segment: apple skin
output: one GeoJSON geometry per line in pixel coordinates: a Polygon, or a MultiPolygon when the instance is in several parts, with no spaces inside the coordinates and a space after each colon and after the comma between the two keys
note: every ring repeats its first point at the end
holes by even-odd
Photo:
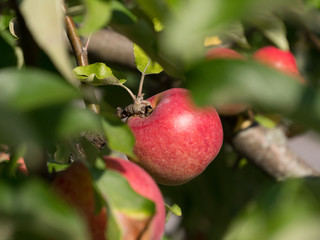
{"type": "Polygon", "coordinates": [[[76,208],[79,212],[84,218],[86,222],[88,227],[88,231],[91,235],[91,240],[106,240],[105,235],[107,220],[106,208],[102,208],[99,213],[95,213],[95,205],[94,190],[92,184],[92,180],[91,175],[89,171],[85,165],[79,161],[72,164],[69,168],[62,172],[57,175],[53,182],[52,186],[55,191],[69,204],[76,208]]]}
{"type": "MultiPolygon", "coordinates": [[[[162,196],[161,192],[158,186],[150,175],[146,171],[136,164],[130,161],[118,158],[108,157],[104,157],[105,162],[107,167],[112,169],[118,172],[126,178],[133,190],[144,197],[154,201],[156,208],[156,212],[151,221],[148,228],[144,232],[142,236],[138,239],[145,240],[161,240],[164,233],[166,213],[164,200],[162,196]]],[[[128,236],[124,236],[123,240],[124,239],[128,239],[133,236],[128,234],[128,236]]]]}
{"type": "Polygon", "coordinates": [[[252,55],[253,59],[257,61],[267,65],[291,76],[299,82],[303,84],[306,84],[306,80],[300,75],[294,55],[289,51],[282,50],[273,46],[268,46],[261,48],[258,50],[252,55]]]}
{"type": "Polygon", "coordinates": [[[218,114],[213,107],[196,107],[192,100],[188,90],[180,88],[173,88],[153,96],[147,99],[155,110],[148,116],[143,118],[136,116],[129,118],[127,122],[129,126],[132,130],[136,140],[134,151],[138,158],[138,164],[148,171],[158,183],[166,185],[179,185],[187,182],[194,178],[204,171],[219,152],[223,141],[223,134],[222,125],[218,114]]]}
{"type": "Polygon", "coordinates": [[[206,56],[206,57],[208,60],[213,59],[225,58],[226,59],[245,59],[245,57],[239,53],[234,50],[228,48],[220,47],[215,47],[217,48],[212,48],[207,51],[206,56]]]}
{"type": "MultiPolygon", "coordinates": [[[[148,173],[135,163],[123,159],[110,157],[103,157],[107,167],[120,173],[127,180],[135,192],[155,202],[156,206],[156,213],[149,224],[126,216],[124,214],[116,213],[116,218],[122,230],[122,239],[131,240],[131,239],[152,240],[161,240],[164,233],[166,212],[163,197],[157,185],[148,173]],[[146,224],[148,224],[148,228],[145,229],[146,224]],[[143,230],[143,235],[140,234],[143,230]]],[[[105,234],[107,226],[107,209],[103,207],[99,213],[95,213],[95,198],[91,175],[88,169],[83,163],[76,161],[67,169],[57,175],[52,184],[54,190],[68,203],[77,209],[86,221],[88,228],[92,240],[105,240],[105,234]]]]}

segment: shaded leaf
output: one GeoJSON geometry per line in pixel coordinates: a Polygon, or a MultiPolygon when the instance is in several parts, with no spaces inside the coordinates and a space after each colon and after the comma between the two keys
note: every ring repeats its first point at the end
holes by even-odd
{"type": "Polygon", "coordinates": [[[93,178],[94,179],[98,189],[107,201],[113,211],[118,211],[125,215],[134,219],[143,219],[151,217],[155,212],[155,204],[150,200],[141,196],[133,190],[125,178],[119,173],[113,170],[92,170],[93,178]]]}
{"type": "Polygon", "coordinates": [[[0,102],[4,103],[16,109],[24,111],[65,103],[79,96],[77,90],[66,84],[63,81],[60,77],[51,73],[36,69],[27,69],[19,71],[13,68],[9,68],[0,71],[0,102]]]}
{"type": "Polygon", "coordinates": [[[250,240],[257,239],[266,240],[273,239],[277,240],[288,239],[297,240],[302,239],[318,239],[320,236],[319,223],[320,225],[319,211],[320,213],[319,203],[313,192],[314,191],[318,192],[319,184],[318,180],[317,188],[311,189],[306,184],[307,180],[292,180],[280,183],[260,195],[257,200],[251,201],[237,217],[233,221],[226,235],[223,239],[228,240],[250,240]]]}
{"type": "Polygon", "coordinates": [[[0,31],[2,31],[7,28],[9,27],[10,20],[11,20],[13,16],[10,14],[4,14],[0,15],[0,31]]]}
{"type": "Polygon", "coordinates": [[[85,66],[79,66],[73,69],[73,72],[77,78],[84,82],[86,82],[96,86],[103,85],[119,85],[123,84],[126,80],[122,78],[120,80],[116,77],[124,77],[124,76],[108,67],[103,63],[95,63],[85,66]]]}
{"type": "Polygon", "coordinates": [[[164,70],[163,69],[157,62],[153,62],[150,58],[138,45],[134,44],[134,48],[135,62],[136,65],[138,70],[142,73],[144,72],[146,74],[155,74],[159,73],[164,70]]]}
{"type": "Polygon", "coordinates": [[[34,128],[37,132],[38,136],[41,136],[41,140],[45,142],[52,141],[58,141],[73,140],[79,137],[84,133],[102,133],[101,117],[102,116],[98,115],[87,109],[77,108],[73,106],[64,106],[60,106],[50,107],[42,109],[28,113],[28,118],[32,121],[34,128]]]}
{"type": "Polygon", "coordinates": [[[16,147],[25,142],[26,141],[34,141],[39,138],[36,133],[33,125],[23,116],[5,107],[0,103],[0,133],[1,131],[0,138],[0,142],[3,144],[7,144],[10,146],[16,147]]]}
{"type": "Polygon", "coordinates": [[[283,114],[295,120],[315,129],[320,130],[318,122],[320,121],[320,92],[314,89],[299,84],[295,79],[255,62],[231,60],[224,60],[220,59],[207,62],[203,62],[196,65],[187,73],[187,79],[186,86],[191,89],[196,102],[201,105],[206,104],[215,104],[235,102],[247,103],[265,111],[283,114]]]}
{"type": "Polygon", "coordinates": [[[261,13],[258,18],[254,23],[262,32],[265,36],[279,48],[283,50],[289,50],[289,44],[287,38],[286,26],[285,25],[283,21],[278,17],[273,14],[269,13],[261,13]]]}
{"type": "Polygon", "coordinates": [[[247,48],[246,49],[250,48],[250,46],[245,35],[243,26],[240,22],[236,22],[234,23],[229,25],[229,26],[226,30],[221,36],[221,37],[223,40],[223,42],[234,42],[236,43],[243,48],[247,48]]]}
{"type": "Polygon", "coordinates": [[[160,46],[156,31],[154,28],[154,24],[149,20],[144,19],[143,17],[139,18],[131,12],[119,2],[115,2],[113,9],[113,16],[110,25],[116,31],[122,34],[131,40],[138,45],[143,47],[144,50],[150,57],[152,59],[159,63],[161,66],[165,68],[166,72],[173,76],[178,77],[182,77],[183,74],[181,69],[180,62],[173,61],[163,52],[159,53],[160,46]]]}
{"type": "Polygon", "coordinates": [[[111,115],[104,115],[105,118],[102,123],[104,131],[106,135],[109,148],[115,151],[121,152],[125,154],[134,159],[136,159],[136,157],[134,153],[133,154],[133,149],[135,141],[134,137],[128,125],[122,122],[118,119],[111,115]]]}
{"type": "Polygon", "coordinates": [[[10,226],[9,230],[13,239],[31,238],[29,239],[51,239],[54,235],[54,239],[59,240],[75,239],[84,240],[88,240],[88,234],[85,230],[86,228],[82,219],[78,214],[67,206],[51,192],[47,186],[38,181],[29,181],[19,186],[11,186],[4,181],[0,181],[0,222],[6,226],[10,226]]]}
{"type": "Polygon", "coordinates": [[[62,8],[62,0],[48,0],[44,1],[32,0],[24,0],[20,5],[20,9],[26,23],[34,38],[37,43],[46,53],[50,58],[56,67],[71,84],[76,86],[78,84],[73,77],[71,71],[71,62],[69,61],[68,52],[67,42],[65,41],[64,20],[64,16],[62,8]]]}
{"type": "Polygon", "coordinates": [[[228,30],[229,25],[237,21],[247,18],[252,22],[257,9],[274,9],[272,8],[283,6],[285,1],[276,1],[274,0],[266,2],[262,0],[244,0],[240,1],[228,0],[201,0],[199,1],[190,1],[180,7],[176,14],[167,18],[166,25],[166,31],[164,31],[163,39],[161,49],[167,54],[177,61],[181,59],[189,64],[203,55],[203,42],[206,36],[211,35],[219,35],[227,30],[228,30]]]}
{"type": "Polygon", "coordinates": [[[168,8],[166,0],[137,0],[137,1],[143,10],[147,13],[150,18],[150,19],[157,18],[161,20],[162,21],[166,15],[168,11],[168,8]]]}
{"type": "Polygon", "coordinates": [[[79,34],[84,35],[88,35],[102,28],[107,24],[111,17],[111,6],[110,1],[106,0],[85,0],[86,8],[86,13],[84,21],[79,30],[79,34]]]}

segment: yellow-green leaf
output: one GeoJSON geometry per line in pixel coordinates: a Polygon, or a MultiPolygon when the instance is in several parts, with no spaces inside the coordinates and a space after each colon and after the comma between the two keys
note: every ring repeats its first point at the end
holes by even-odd
{"type": "Polygon", "coordinates": [[[134,44],[135,63],[139,71],[146,74],[155,74],[159,73],[164,70],[163,69],[157,62],[153,62],[151,59],[138,45],[134,44]]]}

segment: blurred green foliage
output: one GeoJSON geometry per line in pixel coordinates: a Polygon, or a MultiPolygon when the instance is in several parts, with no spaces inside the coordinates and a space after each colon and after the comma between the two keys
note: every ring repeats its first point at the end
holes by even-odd
{"type": "MultiPolygon", "coordinates": [[[[304,1],[220,0],[149,0],[126,1],[106,0],[66,0],[82,36],[87,36],[105,27],[109,27],[129,38],[147,54],[143,56],[144,65],[146,55],[161,65],[165,72],[148,78],[143,91],[148,96],[167,87],[182,86],[189,88],[198,104],[212,104],[228,102],[244,102],[263,112],[270,112],[282,115],[319,132],[320,110],[319,75],[319,41],[320,28],[319,1],[313,0],[304,1]],[[271,45],[290,50],[295,54],[303,77],[307,79],[308,84],[304,87],[286,76],[252,61],[222,60],[204,61],[208,46],[204,46],[205,37],[214,36],[221,40],[223,45],[231,47],[249,57],[260,46],[271,45]],[[154,27],[155,22],[164,26],[159,30],[154,27]],[[170,79],[169,83],[162,80],[163,75],[170,79]]],[[[100,95],[102,114],[97,115],[84,108],[83,99],[88,99],[79,89],[79,81],[74,78],[71,70],[75,67],[75,61],[65,40],[64,11],[56,0],[39,1],[31,0],[20,0],[16,6],[1,0],[0,8],[0,153],[15,154],[19,148],[27,148],[23,156],[27,166],[35,170],[30,177],[19,176],[9,179],[7,174],[0,175],[0,235],[3,240],[36,239],[88,239],[82,220],[71,207],[66,206],[50,190],[47,183],[56,172],[66,168],[79,144],[84,150],[88,165],[95,166],[94,162],[104,154],[121,152],[133,158],[134,137],[127,125],[114,117],[115,107],[124,105],[131,101],[126,92],[113,86],[95,86],[100,95]],[[102,152],[96,151],[83,137],[85,132],[101,134],[108,141],[102,152]],[[45,178],[37,172],[43,164],[49,168],[50,175],[45,178]],[[9,22],[16,24],[18,39],[10,34],[9,22]],[[18,16],[17,21],[10,21],[18,16]],[[36,180],[31,176],[38,175],[36,180]]],[[[174,232],[167,235],[166,239],[176,239],[179,231],[184,233],[185,239],[219,239],[232,240],[271,239],[275,240],[298,239],[319,239],[319,179],[306,179],[277,182],[249,162],[244,161],[238,164],[238,157],[226,142],[220,154],[201,176],[182,186],[172,187],[160,186],[166,200],[179,204],[182,210],[181,223],[174,232]]],[[[135,193],[121,176],[107,171],[102,171],[95,181],[102,194],[113,196],[105,201],[116,210],[136,210],[138,214],[153,215],[153,204],[135,193]]],[[[126,85],[133,89],[137,89],[139,75],[129,69],[126,85]]],[[[110,224],[113,236],[118,236],[118,226],[110,215],[110,224]]],[[[3,161],[0,165],[0,174],[8,168],[3,161]]],[[[97,69],[80,73],[88,76],[97,69]]]]}

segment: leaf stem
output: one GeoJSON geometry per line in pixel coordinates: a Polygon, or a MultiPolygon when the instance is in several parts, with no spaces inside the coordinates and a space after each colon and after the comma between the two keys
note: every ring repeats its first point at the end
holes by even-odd
{"type": "Polygon", "coordinates": [[[137,98],[129,88],[122,84],[118,84],[120,85],[116,85],[122,87],[123,88],[129,93],[133,100],[133,102],[136,102],[137,98]]]}
{"type": "Polygon", "coordinates": [[[142,90],[145,77],[147,68],[148,68],[151,62],[151,61],[150,57],[149,60],[143,72],[142,72],[140,81],[139,88],[137,96],[138,99],[142,99],[143,95],[142,97],[142,90]]]}

